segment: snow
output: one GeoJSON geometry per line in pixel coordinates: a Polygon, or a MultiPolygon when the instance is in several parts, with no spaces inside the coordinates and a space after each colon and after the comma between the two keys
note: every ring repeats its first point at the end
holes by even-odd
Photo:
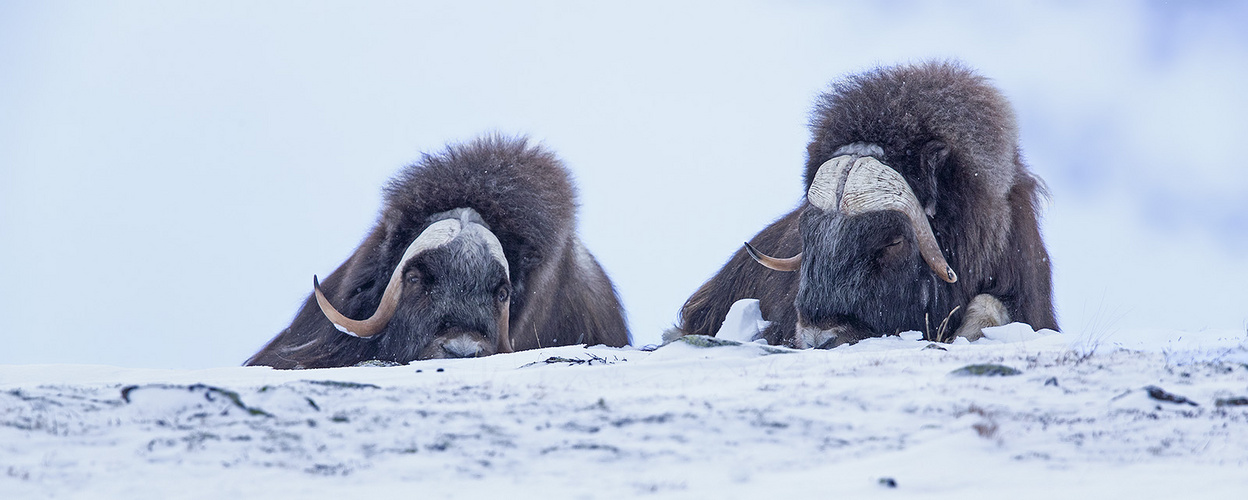
{"type": "Polygon", "coordinates": [[[758,299],[747,298],[739,300],[733,303],[716,335],[717,338],[724,338],[744,342],[750,342],[760,339],[763,332],[771,323],[762,319],[760,303],[758,299]]]}
{"type": "Polygon", "coordinates": [[[1111,338],[1090,339],[1013,324],[988,330],[981,341],[934,345],[912,332],[828,350],[795,350],[725,339],[687,338],[653,350],[575,346],[540,349],[476,359],[420,361],[405,366],[286,371],[255,367],[184,370],[131,369],[88,365],[0,365],[0,498],[221,498],[230,496],[332,498],[376,494],[445,498],[519,497],[616,498],[647,494],[659,498],[906,497],[949,498],[1049,498],[1064,495],[1125,498],[1241,498],[1248,485],[1248,406],[1235,404],[1248,395],[1248,336],[1243,332],[1121,332],[1111,338]],[[1016,376],[953,376],[951,372],[971,364],[998,364],[1022,371],[1016,376]]]}

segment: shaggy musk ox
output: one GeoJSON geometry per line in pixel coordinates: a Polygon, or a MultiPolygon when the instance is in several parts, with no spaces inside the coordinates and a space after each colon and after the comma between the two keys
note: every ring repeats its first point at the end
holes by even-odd
{"type": "Polygon", "coordinates": [[[870,337],[917,329],[933,339],[950,340],[956,335],[976,339],[981,328],[1019,320],[1038,328],[1057,329],[1051,298],[1051,270],[1038,227],[1037,206],[1043,189],[1022,161],[1015,118],[1007,100],[982,77],[956,63],[930,63],[879,69],[844,79],[819,98],[811,120],[812,134],[805,171],[806,196],[800,206],[761,231],[686,302],[681,311],[680,334],[713,334],[720,327],[733,301],[756,297],[770,326],[762,333],[768,342],[804,348],[834,346],[870,337]]]}
{"type": "Polygon", "coordinates": [[[346,366],[371,359],[404,363],[418,359],[485,356],[499,352],[582,343],[621,346],[630,342],[619,300],[607,275],[575,234],[575,194],[567,171],[552,153],[523,139],[488,137],[463,145],[452,145],[438,155],[424,155],[418,163],[402,170],[387,186],[379,222],[350,257],[321,283],[314,278],[314,289],[290,325],[246,363],[289,369],[346,366]]]}

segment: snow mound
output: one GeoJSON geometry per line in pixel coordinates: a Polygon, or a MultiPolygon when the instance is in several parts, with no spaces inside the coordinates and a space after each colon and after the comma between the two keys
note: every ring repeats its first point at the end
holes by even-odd
{"type": "Polygon", "coordinates": [[[914,331],[829,350],[794,350],[724,338],[688,337],[652,351],[598,346],[565,346],[472,359],[422,361],[403,366],[290,371],[245,367],[193,371],[128,369],[74,365],[0,366],[0,494],[0,498],[219,498],[232,496],[333,498],[404,493],[433,498],[532,497],[618,498],[645,495],[696,498],[824,497],[889,498],[901,492],[942,498],[989,497],[1047,498],[1061,496],[1240,498],[1248,483],[1248,365],[1238,362],[1248,349],[1244,339],[1225,334],[1171,332],[1169,336],[1141,335],[1138,348],[1127,348],[1127,332],[1088,351],[1083,338],[1012,324],[991,330],[979,341],[933,345],[914,331]]]}
{"type": "Polygon", "coordinates": [[[734,340],[742,342],[750,342],[760,339],[763,331],[769,326],[770,322],[763,320],[759,300],[755,299],[742,299],[733,303],[715,337],[723,339],[734,340]]]}

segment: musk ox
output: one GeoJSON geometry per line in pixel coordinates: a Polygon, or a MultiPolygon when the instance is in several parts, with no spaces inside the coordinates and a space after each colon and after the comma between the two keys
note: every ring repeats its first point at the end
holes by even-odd
{"type": "Polygon", "coordinates": [[[798,207],[758,233],[683,305],[678,334],[715,334],[734,300],[759,298],[762,314],[772,324],[762,333],[767,342],[803,348],[836,346],[869,337],[918,330],[937,340],[951,340],[954,335],[977,339],[981,328],[1019,320],[1038,328],[1057,329],[1051,298],[1051,270],[1037,222],[1037,206],[1043,191],[1039,179],[1028,170],[1019,151],[1016,121],[1009,103],[986,79],[957,63],[931,62],[922,64],[878,69],[841,80],[819,98],[812,116],[804,180],[807,194],[798,207]]]}
{"type": "Polygon", "coordinates": [[[527,140],[491,136],[429,155],[398,173],[384,190],[384,205],[377,223],[353,254],[321,283],[314,278],[314,289],[289,326],[246,362],[250,365],[266,365],[278,368],[306,368],[346,366],[370,359],[406,363],[418,359],[484,356],[500,352],[579,343],[624,346],[630,341],[619,299],[608,276],[575,234],[575,190],[561,161],[543,147],[527,145],[527,140]]]}

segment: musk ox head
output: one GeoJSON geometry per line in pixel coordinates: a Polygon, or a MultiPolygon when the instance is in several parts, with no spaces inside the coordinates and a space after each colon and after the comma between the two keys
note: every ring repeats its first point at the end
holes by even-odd
{"type": "Polygon", "coordinates": [[[478,213],[470,208],[461,208],[433,215],[428,223],[406,250],[387,281],[377,309],[369,318],[362,320],[349,319],[332,306],[314,276],[314,294],[319,308],[338,330],[353,337],[370,338],[388,329],[399,338],[397,357],[415,359],[475,357],[512,351],[508,333],[511,289],[508,264],[500,241],[488,228],[478,213]]]}
{"type": "Polygon", "coordinates": [[[796,338],[800,347],[820,347],[830,342],[842,344],[899,328],[893,325],[909,325],[921,323],[940,282],[955,283],[958,276],[945,259],[925,213],[913,190],[901,174],[876,159],[883,154],[877,146],[859,143],[845,147],[837,155],[820,166],[807,192],[808,205],[798,219],[803,252],[789,259],[776,259],[759,252],[746,243],[747,250],[760,264],[778,271],[801,271],[796,301],[797,316],[796,338]],[[899,304],[912,304],[912,307],[894,307],[899,304]]]}
{"type": "Polygon", "coordinates": [[[802,347],[829,347],[870,337],[912,330],[934,333],[948,331],[976,339],[980,328],[1018,319],[1037,327],[1056,328],[1051,302],[1049,263],[1035,218],[1040,187],[1021,160],[1014,115],[1006,99],[984,79],[959,64],[937,62],[879,69],[845,79],[821,96],[812,117],[813,137],[807,152],[805,203],[746,243],[745,253],[768,269],[762,272],[795,272],[795,279],[760,277],[738,266],[738,256],[689,300],[681,314],[695,332],[727,302],[759,292],[762,301],[788,298],[792,313],[773,304],[769,339],[802,347]],[[763,253],[797,247],[801,252],[783,259],[763,253]]]}

